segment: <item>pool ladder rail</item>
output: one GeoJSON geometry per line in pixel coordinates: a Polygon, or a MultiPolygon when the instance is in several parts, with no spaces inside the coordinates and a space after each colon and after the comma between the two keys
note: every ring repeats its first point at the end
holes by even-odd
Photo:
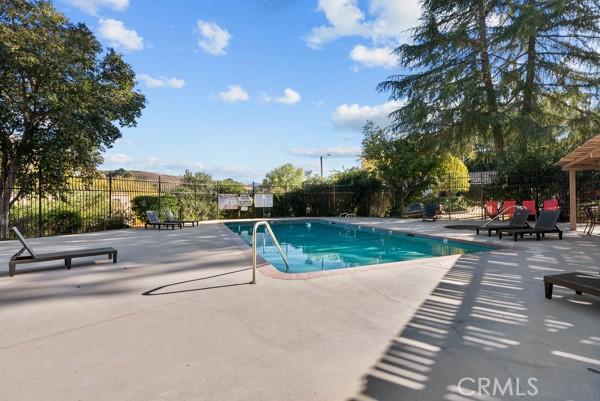
{"type": "Polygon", "coordinates": [[[351,218],[357,218],[357,215],[354,213],[349,212],[351,213],[343,212],[345,213],[342,213],[337,217],[342,218],[348,219],[351,218]]]}
{"type": "Polygon", "coordinates": [[[277,239],[273,232],[269,223],[263,220],[255,223],[253,228],[252,245],[252,250],[253,268],[251,285],[256,283],[257,257],[257,231],[260,226],[265,226],[265,231],[269,234],[281,256],[286,266],[286,273],[289,269],[289,264],[287,259],[277,239]]]}
{"type": "Polygon", "coordinates": [[[510,206],[502,210],[493,218],[485,223],[484,226],[485,227],[494,222],[499,220],[502,216],[503,217],[508,214],[513,214],[508,212],[512,209],[519,210],[524,208],[524,207],[520,205],[516,205],[514,206],[510,206]]]}

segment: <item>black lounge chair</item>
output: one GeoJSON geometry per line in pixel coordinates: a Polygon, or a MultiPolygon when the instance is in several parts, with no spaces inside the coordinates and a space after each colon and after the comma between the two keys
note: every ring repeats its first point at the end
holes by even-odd
{"type": "Polygon", "coordinates": [[[529,228],[507,228],[499,229],[498,234],[501,239],[503,233],[507,233],[513,236],[515,242],[519,235],[522,239],[525,234],[535,234],[538,241],[547,234],[551,234],[555,233],[558,234],[560,240],[562,240],[563,232],[557,226],[558,219],[560,215],[560,210],[543,210],[540,214],[534,226],[529,228]]]}
{"type": "Polygon", "coordinates": [[[406,217],[413,218],[417,218],[422,217],[423,212],[423,208],[421,204],[420,203],[416,203],[408,206],[403,212],[403,213],[406,217]]]}
{"type": "Polygon", "coordinates": [[[166,229],[170,228],[174,230],[176,226],[181,229],[183,225],[182,222],[161,222],[158,217],[155,211],[146,211],[147,219],[145,226],[145,230],[149,226],[154,227],[158,227],[159,231],[163,225],[166,229]]]}
{"type": "Polygon", "coordinates": [[[192,226],[193,227],[198,224],[198,220],[176,220],[172,212],[168,207],[166,210],[167,219],[166,222],[171,223],[181,223],[184,227],[185,225],[186,224],[191,224],[192,226]]]}
{"type": "Polygon", "coordinates": [[[513,214],[510,221],[505,222],[493,221],[489,221],[486,223],[479,222],[471,224],[458,224],[445,226],[446,228],[455,229],[474,229],[478,235],[482,231],[487,230],[489,237],[493,231],[497,232],[503,229],[525,229],[530,228],[527,222],[529,214],[528,209],[520,207],[513,214]]]}
{"type": "Polygon", "coordinates": [[[106,255],[113,260],[113,263],[117,263],[117,250],[111,247],[78,250],[41,254],[36,253],[28,243],[20,232],[17,227],[11,227],[16,236],[23,246],[21,250],[11,257],[9,263],[9,276],[14,276],[17,264],[33,263],[57,260],[63,260],[67,269],[71,269],[71,263],[72,259],[76,258],[106,255]],[[29,256],[21,256],[26,250],[29,254],[29,256]]]}
{"type": "Polygon", "coordinates": [[[437,205],[433,204],[425,204],[423,211],[422,220],[423,221],[435,221],[437,218],[437,205]]]}
{"type": "Polygon", "coordinates": [[[583,293],[591,294],[596,296],[600,296],[600,275],[595,275],[579,272],[574,272],[568,273],[544,276],[545,296],[548,299],[552,299],[553,285],[556,285],[568,288],[574,290],[579,296],[583,293]]]}

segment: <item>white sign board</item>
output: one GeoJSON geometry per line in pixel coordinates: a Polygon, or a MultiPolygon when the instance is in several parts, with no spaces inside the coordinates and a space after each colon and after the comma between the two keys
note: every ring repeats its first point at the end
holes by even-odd
{"type": "Polygon", "coordinates": [[[240,195],[238,199],[238,203],[241,208],[246,208],[251,207],[253,203],[253,199],[251,196],[247,195],[240,195]]]}
{"type": "Polygon", "coordinates": [[[255,207],[260,208],[272,208],[273,206],[273,194],[267,193],[263,193],[265,194],[255,194],[254,200],[255,206],[255,207]]]}
{"type": "Polygon", "coordinates": [[[218,194],[218,208],[224,210],[234,210],[238,209],[239,206],[238,201],[238,196],[235,194],[218,194]]]}

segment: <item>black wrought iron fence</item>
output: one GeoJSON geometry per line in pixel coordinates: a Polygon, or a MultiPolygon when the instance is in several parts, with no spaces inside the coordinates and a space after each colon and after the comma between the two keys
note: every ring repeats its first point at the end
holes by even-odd
{"type": "MultiPolygon", "coordinates": [[[[566,174],[550,177],[478,177],[476,172],[467,177],[447,177],[434,186],[407,197],[400,191],[386,186],[344,185],[307,185],[296,188],[267,187],[253,183],[248,185],[217,181],[205,184],[191,183],[175,179],[142,180],[124,177],[71,177],[61,189],[52,193],[45,191],[43,183],[39,183],[35,189],[29,188],[26,195],[15,198],[21,189],[18,184],[11,188],[12,198],[8,220],[8,226],[18,226],[27,236],[41,236],[98,231],[143,225],[146,210],[156,210],[162,218],[166,218],[165,210],[170,209],[178,219],[199,220],[268,217],[300,217],[337,216],[343,213],[353,213],[359,216],[382,217],[418,217],[418,214],[407,212],[419,207],[414,204],[434,203],[439,206],[439,218],[448,220],[484,218],[484,203],[489,200],[514,200],[518,202],[533,200],[540,206],[545,199],[558,198],[565,221],[568,217],[568,185],[566,174]],[[228,209],[219,208],[219,195],[255,197],[259,193],[273,194],[273,205],[269,208],[245,206],[228,209]]],[[[593,202],[600,198],[600,174],[593,172],[579,176],[578,199],[581,204],[593,202]]]]}

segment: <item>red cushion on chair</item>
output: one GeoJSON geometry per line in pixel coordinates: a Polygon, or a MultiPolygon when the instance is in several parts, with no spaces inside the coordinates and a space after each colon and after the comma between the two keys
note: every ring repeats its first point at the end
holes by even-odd
{"type": "Polygon", "coordinates": [[[555,210],[559,208],[559,205],[558,200],[554,199],[549,199],[551,200],[544,200],[543,205],[543,210],[555,210]]]}
{"type": "Polygon", "coordinates": [[[498,202],[494,200],[490,200],[485,202],[485,212],[487,216],[494,217],[498,214],[498,202]]]}
{"type": "Polygon", "coordinates": [[[529,211],[529,215],[536,215],[537,213],[536,209],[536,204],[535,200],[524,200],[522,203],[523,207],[527,208],[529,211]]]}
{"type": "Polygon", "coordinates": [[[512,200],[504,200],[502,204],[502,209],[503,211],[507,211],[504,215],[508,217],[511,217],[514,213],[515,211],[516,201],[512,200]]]}

